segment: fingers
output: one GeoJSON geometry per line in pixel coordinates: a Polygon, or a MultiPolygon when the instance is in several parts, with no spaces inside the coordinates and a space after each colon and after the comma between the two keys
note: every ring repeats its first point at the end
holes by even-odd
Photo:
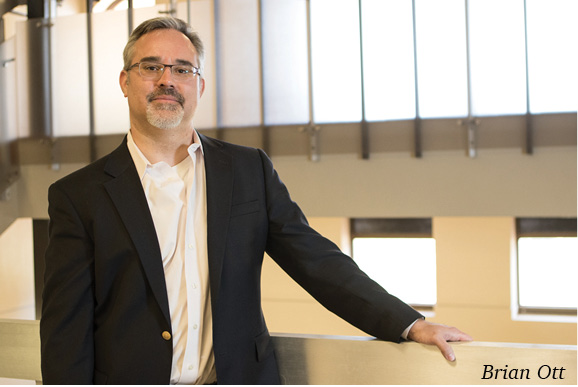
{"type": "Polygon", "coordinates": [[[458,337],[456,341],[473,341],[473,338],[469,335],[465,333],[460,331],[458,337]]]}
{"type": "Polygon", "coordinates": [[[432,344],[438,347],[445,359],[451,362],[455,361],[456,359],[454,351],[452,347],[448,342],[467,341],[473,341],[472,337],[456,328],[440,324],[430,323],[421,319],[420,321],[416,322],[410,331],[408,337],[412,340],[425,344],[432,344]]]}
{"type": "Polygon", "coordinates": [[[453,349],[449,343],[442,339],[435,342],[436,345],[439,349],[446,360],[453,362],[455,361],[455,355],[453,349]]]}
{"type": "Polygon", "coordinates": [[[447,328],[449,329],[444,332],[444,337],[446,341],[473,341],[473,338],[469,335],[463,332],[456,328],[450,327],[447,328]]]}
{"type": "Polygon", "coordinates": [[[454,352],[452,346],[447,342],[468,341],[473,341],[472,337],[456,328],[449,327],[445,331],[441,338],[436,343],[443,355],[448,361],[453,362],[456,360],[454,352]]]}

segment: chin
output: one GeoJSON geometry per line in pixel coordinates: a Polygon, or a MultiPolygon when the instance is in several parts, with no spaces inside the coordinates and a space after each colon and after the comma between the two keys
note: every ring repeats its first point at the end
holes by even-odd
{"type": "Polygon", "coordinates": [[[147,120],[151,125],[156,127],[160,129],[167,130],[173,129],[177,127],[182,123],[183,117],[182,111],[178,113],[166,114],[162,114],[162,112],[151,111],[147,111],[147,120]]]}

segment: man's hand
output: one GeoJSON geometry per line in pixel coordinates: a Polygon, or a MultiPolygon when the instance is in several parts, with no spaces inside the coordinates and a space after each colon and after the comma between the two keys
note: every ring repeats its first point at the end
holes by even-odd
{"type": "Polygon", "coordinates": [[[424,320],[418,320],[411,328],[408,334],[408,339],[424,344],[435,345],[439,348],[445,358],[449,361],[455,361],[455,356],[453,348],[447,343],[451,341],[470,341],[474,340],[470,336],[456,328],[428,322],[424,320]]]}

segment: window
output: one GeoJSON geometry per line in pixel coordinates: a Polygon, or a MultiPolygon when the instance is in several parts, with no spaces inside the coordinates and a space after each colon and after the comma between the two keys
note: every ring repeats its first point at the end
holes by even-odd
{"type": "Polygon", "coordinates": [[[516,299],[515,308],[516,315],[563,315],[576,316],[578,286],[574,277],[578,267],[578,241],[576,237],[576,219],[526,218],[521,218],[516,221],[517,235],[517,256],[516,299]]]}
{"type": "MultiPolygon", "coordinates": [[[[314,123],[323,124],[396,121],[400,120],[478,117],[553,113],[576,112],[576,49],[576,24],[573,20],[578,4],[575,0],[546,1],[542,0],[343,0],[198,0],[190,3],[190,12],[179,6],[178,18],[191,19],[207,45],[207,89],[196,118],[197,129],[301,125],[313,118],[314,123]]],[[[125,133],[128,121],[128,111],[116,83],[124,39],[115,43],[109,36],[125,36],[127,11],[99,12],[109,8],[122,9],[126,0],[101,0],[94,5],[93,45],[95,132],[99,134],[125,133]]],[[[54,71],[52,82],[55,137],[81,135],[88,126],[88,78],[76,79],[78,87],[69,90],[54,71]],[[72,107],[57,103],[71,96],[78,102],[72,107]]],[[[53,33],[53,69],[71,61],[79,68],[87,67],[86,15],[57,18],[53,33]]],[[[135,23],[166,9],[164,4],[151,7],[149,0],[135,0],[135,23]]]]}
{"type": "Polygon", "coordinates": [[[577,31],[575,16],[578,9],[578,2],[571,0],[543,1],[538,0],[527,0],[528,67],[529,79],[529,93],[530,111],[535,114],[552,112],[575,111],[577,101],[575,92],[578,79],[575,69],[578,61],[578,53],[570,47],[576,47],[577,31]]]}
{"type": "Polygon", "coordinates": [[[361,120],[361,70],[359,56],[360,50],[358,4],[357,0],[316,0],[311,2],[312,85],[313,91],[314,121],[319,123],[342,122],[357,122],[361,120]]]}
{"type": "Polygon", "coordinates": [[[431,236],[431,219],[351,219],[353,258],[360,268],[389,292],[412,306],[423,309],[430,309],[436,302],[436,247],[435,240],[431,236]],[[411,269],[412,282],[407,282],[407,275],[411,269]]]}

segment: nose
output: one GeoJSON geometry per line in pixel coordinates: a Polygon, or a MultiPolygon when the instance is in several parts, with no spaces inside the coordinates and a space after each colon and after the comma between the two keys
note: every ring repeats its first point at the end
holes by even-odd
{"type": "Polygon", "coordinates": [[[172,77],[172,68],[170,67],[164,67],[163,73],[161,75],[157,82],[160,86],[169,86],[173,87],[174,83],[172,77]]]}

